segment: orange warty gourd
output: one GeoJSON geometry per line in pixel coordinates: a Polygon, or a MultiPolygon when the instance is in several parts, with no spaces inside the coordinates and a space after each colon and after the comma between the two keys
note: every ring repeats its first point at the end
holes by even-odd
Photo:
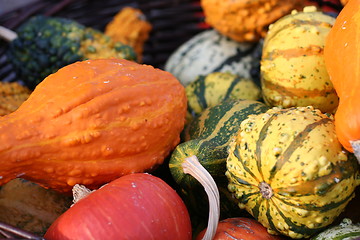
{"type": "Polygon", "coordinates": [[[19,177],[33,181],[45,187],[64,192],[70,191],[76,183],[95,188],[125,174],[148,171],[161,164],[171,151],[180,141],[180,133],[184,126],[186,111],[186,100],[185,89],[174,76],[167,72],[152,67],[121,59],[104,59],[79,62],[69,65],[50,75],[36,87],[28,99],[14,112],[0,119],[0,185],[14,178],[19,177]]]}
{"type": "Polygon", "coordinates": [[[350,0],[344,7],[338,16],[334,24],[327,37],[324,50],[325,64],[331,80],[339,98],[339,103],[338,108],[335,114],[335,123],[337,136],[342,145],[348,150],[355,153],[359,161],[360,158],[360,119],[358,115],[360,111],[359,91],[360,87],[360,6],[360,0],[350,0]]]}

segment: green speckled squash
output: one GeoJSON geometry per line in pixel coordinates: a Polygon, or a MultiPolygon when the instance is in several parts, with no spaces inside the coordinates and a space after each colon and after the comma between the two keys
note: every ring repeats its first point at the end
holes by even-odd
{"type": "Polygon", "coordinates": [[[339,225],[333,226],[327,229],[322,232],[311,238],[311,240],[356,240],[360,239],[360,225],[359,223],[355,224],[349,219],[346,218],[342,220],[342,221],[339,225]]]}
{"type": "Polygon", "coordinates": [[[249,78],[244,78],[234,74],[226,72],[215,72],[207,75],[203,75],[199,76],[196,80],[188,85],[185,89],[188,101],[188,116],[194,116],[199,114],[207,108],[212,107],[227,99],[236,99],[261,100],[261,91],[259,86],[257,86],[253,80],[249,78]]]}
{"type": "Polygon", "coordinates": [[[185,131],[184,137],[185,141],[176,147],[171,156],[169,163],[170,172],[175,180],[183,190],[187,202],[192,207],[206,220],[208,218],[207,197],[203,188],[193,177],[183,172],[182,164],[186,158],[196,154],[199,161],[208,171],[212,176],[217,184],[220,192],[221,202],[221,212],[222,216],[234,216],[238,210],[234,198],[227,189],[227,179],[225,175],[226,167],[226,159],[228,155],[227,149],[231,139],[237,131],[241,123],[248,115],[262,113],[269,109],[266,105],[260,102],[251,100],[237,100],[229,99],[211,108],[208,108],[197,117],[190,123],[185,131]]]}
{"type": "Polygon", "coordinates": [[[261,64],[261,81],[263,98],[270,106],[287,107],[307,106],[311,105],[321,110],[322,112],[333,113],[338,104],[338,97],[328,75],[324,60],[324,53],[325,39],[334,23],[335,18],[318,11],[313,7],[306,7],[303,12],[294,11],[290,14],[280,19],[271,25],[264,41],[261,64]]]}
{"type": "Polygon", "coordinates": [[[298,107],[285,109],[274,108],[262,114],[251,116],[242,122],[238,134],[230,146],[226,175],[229,180],[228,189],[235,194],[239,201],[239,206],[245,209],[268,229],[269,233],[280,233],[295,238],[308,237],[322,230],[332,223],[354,196],[355,187],[359,184],[357,177],[357,172],[358,165],[354,156],[343,149],[336,136],[333,120],[318,110],[311,107],[298,107]]]}

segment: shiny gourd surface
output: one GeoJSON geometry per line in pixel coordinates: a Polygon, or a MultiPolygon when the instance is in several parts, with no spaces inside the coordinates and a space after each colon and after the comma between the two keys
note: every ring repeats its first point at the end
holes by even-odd
{"type": "Polygon", "coordinates": [[[96,190],[79,200],[50,226],[44,237],[48,240],[57,240],[74,239],[78,240],[99,239],[115,240],[136,239],[183,240],[190,240],[192,231],[188,212],[182,200],[176,192],[165,182],[161,179],[150,174],[144,173],[134,173],[116,179],[96,190]]]}
{"type": "Polygon", "coordinates": [[[103,59],[79,62],[66,66],[40,83],[25,102],[14,112],[0,119],[0,185],[18,176],[33,181],[43,186],[65,192],[70,190],[76,183],[95,188],[125,174],[150,170],[156,167],[180,141],[180,133],[184,126],[186,111],[186,97],[184,88],[173,75],[148,65],[142,65],[122,59],[103,59]]]}
{"type": "Polygon", "coordinates": [[[338,137],[342,145],[348,150],[354,152],[360,160],[360,118],[357,116],[360,112],[359,90],[360,88],[360,61],[359,57],[360,53],[360,0],[350,0],[344,7],[338,16],[333,27],[328,35],[324,51],[325,59],[325,63],[335,89],[339,97],[339,105],[335,115],[335,124],[338,137]]]}

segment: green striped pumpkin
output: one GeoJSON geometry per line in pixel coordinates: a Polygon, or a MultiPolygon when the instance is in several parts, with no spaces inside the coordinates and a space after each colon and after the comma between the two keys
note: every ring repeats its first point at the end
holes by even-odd
{"type": "Polygon", "coordinates": [[[257,48],[257,43],[241,43],[230,39],[222,35],[215,30],[211,29],[198,33],[182,45],[172,53],[165,63],[164,70],[171,73],[185,86],[196,79],[200,75],[206,75],[213,72],[228,72],[239,75],[246,78],[251,78],[251,71],[253,66],[256,67],[259,59],[254,57],[254,52],[257,48]]]}
{"type": "Polygon", "coordinates": [[[215,72],[207,75],[203,75],[199,76],[196,80],[188,85],[185,89],[188,101],[188,116],[195,116],[199,114],[207,108],[212,107],[227,99],[236,99],[261,100],[261,91],[259,86],[255,84],[253,80],[249,78],[244,78],[231,73],[215,72]]]}
{"type": "Polygon", "coordinates": [[[322,232],[311,238],[311,240],[356,240],[360,239],[360,223],[356,224],[353,223],[350,219],[346,218],[344,219],[343,219],[341,223],[335,226],[333,226],[327,229],[322,232]]]}
{"type": "Polygon", "coordinates": [[[336,136],[333,120],[313,107],[299,107],[284,109],[274,108],[262,114],[251,116],[242,122],[235,140],[231,144],[227,161],[227,170],[226,175],[229,180],[228,188],[238,198],[240,207],[245,209],[272,233],[276,234],[280,233],[295,238],[308,237],[322,230],[332,223],[354,196],[354,191],[359,182],[357,174],[358,164],[354,156],[343,149],[336,136]]]}
{"type": "Polygon", "coordinates": [[[169,161],[169,166],[171,174],[178,185],[183,189],[182,192],[185,196],[185,202],[188,202],[191,208],[196,211],[199,216],[203,216],[203,219],[207,219],[208,213],[208,200],[206,194],[201,185],[195,178],[183,172],[182,164],[186,158],[196,154],[199,161],[208,171],[212,176],[217,184],[220,192],[221,202],[221,214],[223,217],[234,216],[239,210],[232,195],[227,189],[227,179],[225,175],[226,167],[226,159],[228,155],[227,149],[232,137],[236,134],[242,120],[251,114],[258,114],[264,112],[269,109],[266,105],[260,102],[251,100],[235,100],[229,99],[211,108],[207,109],[203,112],[190,123],[185,131],[185,141],[177,146],[173,152],[169,161]]]}
{"type": "Polygon", "coordinates": [[[265,38],[263,48],[261,63],[261,82],[263,98],[267,104],[284,108],[302,106],[313,106],[324,112],[331,113],[335,110],[338,104],[338,97],[328,75],[324,60],[324,54],[323,54],[326,37],[334,24],[335,18],[318,11],[313,7],[306,7],[303,12],[294,11],[290,14],[280,19],[270,26],[268,33],[265,38]]]}

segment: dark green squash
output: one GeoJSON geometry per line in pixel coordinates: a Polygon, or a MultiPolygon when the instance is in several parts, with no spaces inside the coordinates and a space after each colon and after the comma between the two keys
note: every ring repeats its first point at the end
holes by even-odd
{"type": "Polygon", "coordinates": [[[226,169],[226,161],[228,154],[227,149],[232,137],[236,134],[241,122],[251,114],[258,114],[264,112],[270,108],[261,102],[250,100],[234,100],[230,99],[210,108],[208,108],[197,117],[192,120],[184,131],[183,137],[185,141],[177,146],[171,156],[169,163],[170,172],[176,182],[180,187],[185,201],[191,210],[195,211],[197,216],[206,220],[208,212],[208,200],[205,192],[200,184],[191,176],[184,173],[182,167],[185,158],[196,155],[199,161],[207,171],[211,174],[218,186],[221,202],[221,218],[229,217],[237,215],[241,212],[236,205],[234,196],[227,190],[227,179],[225,175],[226,169]]]}

